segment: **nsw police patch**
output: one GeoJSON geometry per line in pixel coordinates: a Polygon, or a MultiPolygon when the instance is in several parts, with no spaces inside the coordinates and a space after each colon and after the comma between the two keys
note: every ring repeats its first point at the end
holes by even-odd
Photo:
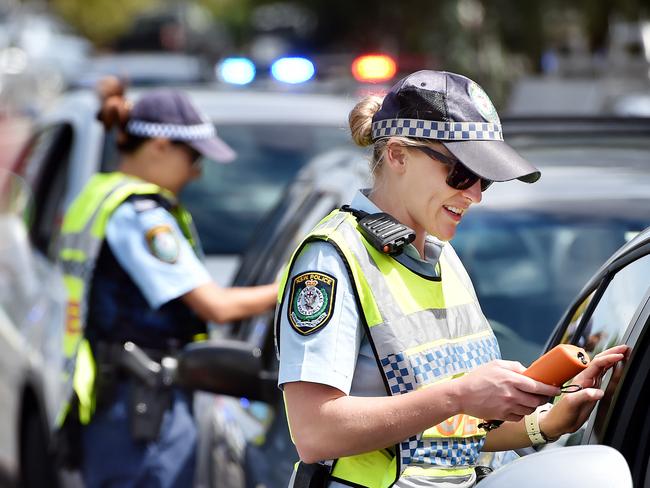
{"type": "Polygon", "coordinates": [[[288,317],[292,327],[300,334],[307,335],[314,333],[326,325],[332,317],[336,284],[336,278],[323,273],[310,271],[295,276],[292,281],[290,300],[290,305],[288,309],[288,317]]]}
{"type": "Polygon", "coordinates": [[[151,253],[157,258],[164,262],[172,264],[178,260],[180,249],[180,245],[177,237],[171,226],[164,224],[153,227],[146,232],[146,240],[151,253]]]}

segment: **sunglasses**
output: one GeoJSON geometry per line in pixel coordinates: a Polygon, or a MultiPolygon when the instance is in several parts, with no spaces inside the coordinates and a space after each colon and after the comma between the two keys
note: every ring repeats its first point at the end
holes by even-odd
{"type": "Polygon", "coordinates": [[[187,153],[189,157],[190,162],[192,166],[200,166],[201,162],[202,154],[192,147],[186,143],[182,141],[173,141],[174,144],[182,147],[187,153]]]}
{"type": "Polygon", "coordinates": [[[444,164],[450,168],[446,180],[447,185],[458,190],[464,190],[473,186],[479,179],[482,193],[489,188],[493,181],[488,179],[483,178],[477,175],[468,168],[457,158],[448,156],[427,146],[409,146],[417,149],[421,151],[431,158],[436,160],[444,164]]]}

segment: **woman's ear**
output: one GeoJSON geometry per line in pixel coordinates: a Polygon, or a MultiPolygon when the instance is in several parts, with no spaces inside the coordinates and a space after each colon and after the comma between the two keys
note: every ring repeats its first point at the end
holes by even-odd
{"type": "Polygon", "coordinates": [[[406,165],[408,160],[408,155],[407,151],[405,147],[399,144],[393,143],[389,143],[386,148],[386,161],[391,169],[398,172],[402,172],[406,169],[406,165]]]}

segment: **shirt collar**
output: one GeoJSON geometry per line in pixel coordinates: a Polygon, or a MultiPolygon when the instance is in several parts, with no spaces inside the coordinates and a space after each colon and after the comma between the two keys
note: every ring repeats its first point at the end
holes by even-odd
{"type": "MultiPolygon", "coordinates": [[[[383,211],[378,207],[369,199],[370,189],[362,189],[357,191],[352,200],[350,206],[355,209],[371,213],[376,213],[383,211]]],[[[427,234],[425,237],[425,260],[433,265],[437,264],[445,242],[431,235],[427,234]]],[[[417,249],[410,243],[404,250],[405,254],[412,258],[423,261],[417,249]]]]}

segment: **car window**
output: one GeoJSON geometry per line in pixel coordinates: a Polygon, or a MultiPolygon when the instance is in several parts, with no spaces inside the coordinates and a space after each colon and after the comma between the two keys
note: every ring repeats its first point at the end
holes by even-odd
{"type": "Polygon", "coordinates": [[[609,347],[619,344],[633,317],[642,303],[650,285],[648,278],[650,274],[650,255],[646,255],[629,264],[617,272],[611,280],[591,315],[580,320],[579,326],[572,333],[569,326],[566,341],[584,348],[592,357],[609,347]]]}
{"type": "Polygon", "coordinates": [[[650,486],[650,480],[648,476],[650,449],[650,417],[646,414],[650,408],[650,398],[647,394],[650,384],[650,305],[647,304],[647,294],[644,300],[645,308],[636,321],[634,333],[639,330],[640,334],[633,333],[630,338],[633,351],[626,365],[617,367],[611,375],[611,379],[605,390],[605,395],[599,404],[589,441],[606,444],[620,451],[628,462],[635,486],[650,486]]]}
{"type": "Polygon", "coordinates": [[[256,225],[278,202],[288,184],[304,164],[319,152],[348,142],[349,136],[344,130],[334,126],[286,125],[233,125],[218,127],[218,133],[239,155],[232,164],[215,164],[209,161],[203,161],[203,175],[199,180],[189,185],[183,192],[182,199],[194,217],[206,254],[240,254],[249,242],[256,225]]]}
{"type": "MultiPolygon", "coordinates": [[[[622,343],[625,334],[633,318],[645,304],[650,287],[648,279],[650,275],[650,255],[645,255],[619,270],[607,284],[602,295],[596,291],[590,294],[579,306],[567,326],[567,330],[562,339],[562,343],[572,343],[585,348],[591,358],[605,349],[622,343]],[[585,314],[590,310],[589,304],[599,296],[601,296],[592,312],[585,314]]],[[[621,376],[623,364],[605,374],[600,386],[606,393],[591,417],[598,425],[602,425],[604,416],[610,408],[621,376]]],[[[564,441],[569,445],[581,443],[587,426],[586,422],[578,431],[565,437],[564,441]]]]}
{"type": "Polygon", "coordinates": [[[30,141],[22,154],[18,167],[23,168],[26,179],[32,188],[34,199],[34,207],[30,222],[30,237],[35,247],[51,259],[55,259],[54,243],[59,232],[63,217],[63,204],[67,183],[73,135],[72,127],[68,124],[58,124],[47,127],[36,134],[30,141]]]}
{"type": "Polygon", "coordinates": [[[549,335],[573,298],[608,257],[629,239],[632,233],[645,228],[645,223],[632,218],[567,214],[566,210],[535,211],[522,209],[495,211],[477,209],[466,216],[452,243],[473,281],[483,311],[492,324],[498,339],[503,357],[529,364],[541,353],[549,335]]]}

